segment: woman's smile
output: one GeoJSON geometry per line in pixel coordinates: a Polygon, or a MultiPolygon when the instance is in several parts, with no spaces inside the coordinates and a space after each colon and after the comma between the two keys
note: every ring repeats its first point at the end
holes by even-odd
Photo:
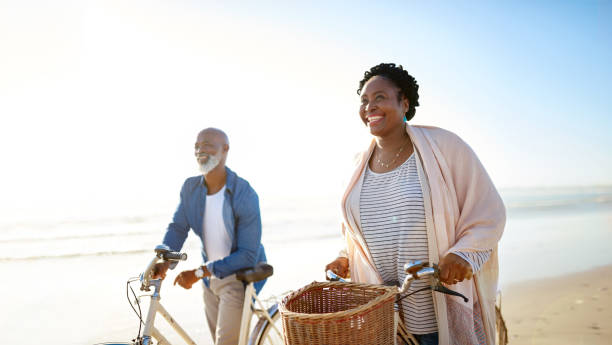
{"type": "Polygon", "coordinates": [[[385,116],[381,114],[371,114],[366,116],[369,128],[374,127],[380,124],[383,120],[385,116]]]}

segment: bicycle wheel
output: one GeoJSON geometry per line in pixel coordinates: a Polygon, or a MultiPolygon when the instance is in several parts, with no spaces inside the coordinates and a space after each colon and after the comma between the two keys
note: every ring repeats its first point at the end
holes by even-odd
{"type": "Polygon", "coordinates": [[[280,345],[284,344],[283,335],[282,323],[277,303],[275,304],[267,310],[273,322],[273,326],[266,317],[261,317],[251,333],[248,344],[251,345],[280,345]]]}

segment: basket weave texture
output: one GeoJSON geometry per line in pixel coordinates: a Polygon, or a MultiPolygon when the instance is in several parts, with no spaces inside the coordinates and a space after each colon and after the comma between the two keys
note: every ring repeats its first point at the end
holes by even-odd
{"type": "Polygon", "coordinates": [[[280,306],[280,310],[283,324],[285,345],[340,345],[349,344],[380,345],[393,344],[395,335],[394,320],[394,302],[397,288],[366,284],[337,282],[314,282],[285,297],[280,306]]]}

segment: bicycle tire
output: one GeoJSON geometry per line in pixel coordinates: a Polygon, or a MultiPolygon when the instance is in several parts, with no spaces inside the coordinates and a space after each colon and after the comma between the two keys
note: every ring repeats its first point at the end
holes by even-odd
{"type": "MultiPolygon", "coordinates": [[[[284,339],[277,334],[266,317],[260,317],[249,338],[248,345],[284,345],[284,339]]],[[[268,313],[278,329],[282,332],[282,327],[280,313],[277,306],[279,305],[275,304],[268,309],[268,313]]]]}

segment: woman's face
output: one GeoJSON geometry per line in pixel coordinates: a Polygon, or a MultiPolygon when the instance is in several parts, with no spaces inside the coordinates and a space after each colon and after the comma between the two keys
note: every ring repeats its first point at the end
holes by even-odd
{"type": "Polygon", "coordinates": [[[379,76],[374,76],[364,85],[361,95],[361,104],[359,113],[362,120],[370,130],[371,134],[375,136],[384,136],[400,126],[403,126],[405,114],[408,109],[409,103],[406,97],[397,98],[400,93],[400,88],[387,78],[379,76]]]}

